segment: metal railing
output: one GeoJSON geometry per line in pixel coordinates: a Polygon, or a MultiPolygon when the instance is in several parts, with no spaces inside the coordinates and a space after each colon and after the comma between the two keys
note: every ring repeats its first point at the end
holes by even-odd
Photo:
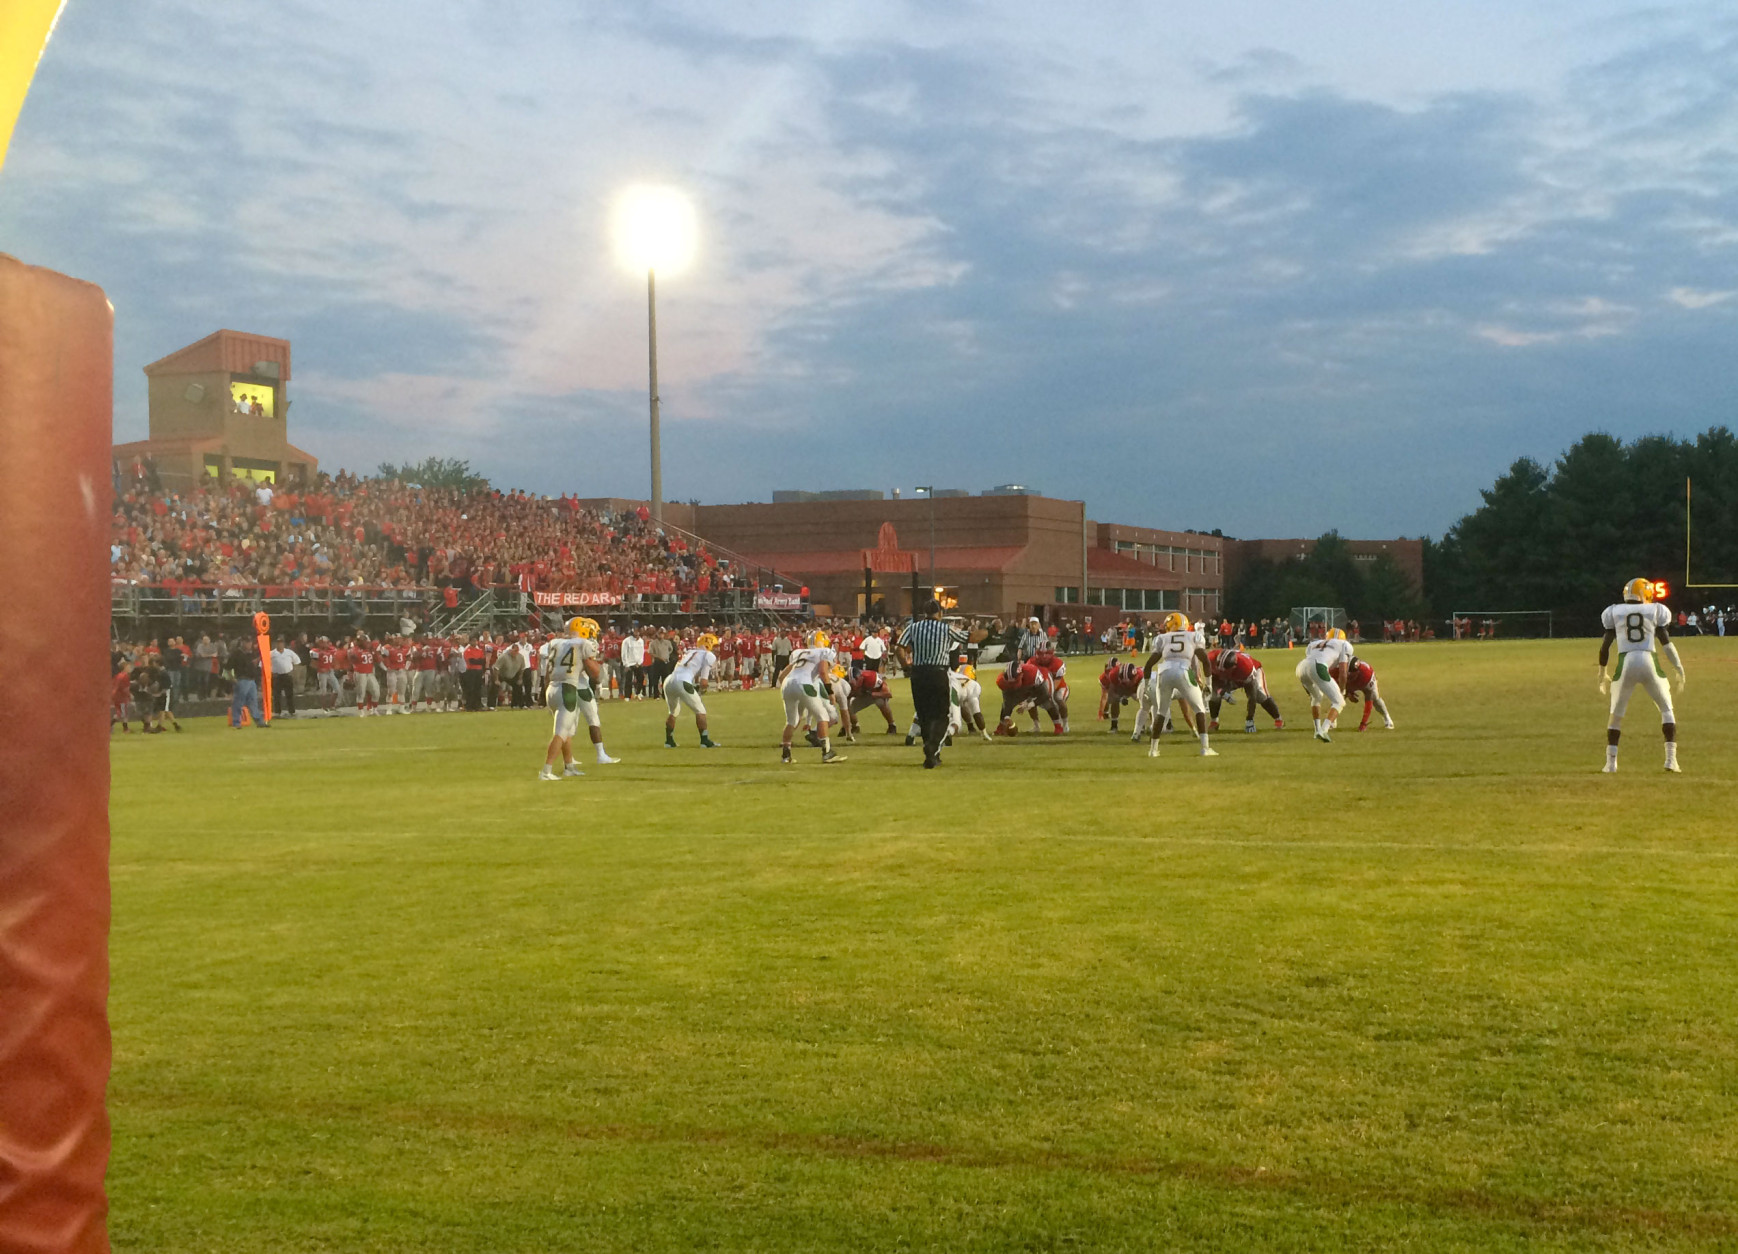
{"type": "Polygon", "coordinates": [[[700,618],[770,625],[805,616],[807,607],[795,615],[755,608],[755,589],[722,589],[705,593],[629,594],[614,605],[582,607],[538,607],[533,594],[517,589],[485,589],[471,593],[449,610],[444,604],[441,588],[333,588],[303,589],[269,586],[221,587],[171,587],[116,582],[111,587],[111,612],[114,623],[141,626],[199,623],[240,625],[257,613],[266,612],[275,622],[365,625],[409,618],[424,625],[419,630],[440,635],[510,626],[521,627],[534,620],[562,619],[581,612],[597,617],[661,621],[700,618]]]}

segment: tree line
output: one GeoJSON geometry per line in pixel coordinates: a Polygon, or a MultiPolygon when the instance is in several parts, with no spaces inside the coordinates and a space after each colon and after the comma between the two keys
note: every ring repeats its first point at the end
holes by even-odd
{"type": "Polygon", "coordinates": [[[1688,440],[1653,435],[1627,443],[1603,432],[1586,435],[1549,467],[1523,457],[1482,494],[1482,505],[1425,548],[1425,591],[1439,615],[1456,610],[1552,610],[1571,633],[1587,628],[1618,595],[1623,583],[1638,576],[1666,582],[1674,609],[1733,602],[1735,591],[1682,589],[1685,566],[1685,483],[1694,481],[1692,575],[1697,582],[1738,582],[1738,437],[1721,425],[1688,440]]]}
{"type": "Polygon", "coordinates": [[[1738,583],[1738,435],[1721,425],[1688,440],[1653,435],[1627,443],[1604,432],[1585,435],[1550,466],[1521,457],[1481,495],[1482,505],[1456,522],[1441,539],[1424,541],[1424,588],[1416,588],[1389,558],[1358,564],[1336,532],[1323,536],[1302,562],[1251,561],[1227,591],[1227,614],[1241,618],[1283,617],[1295,605],[1341,605],[1360,621],[1407,618],[1443,620],[1454,611],[1550,610],[1564,633],[1589,629],[1627,580],[1639,576],[1666,582],[1674,609],[1738,602],[1738,589],[1685,589],[1685,482],[1693,481],[1691,573],[1697,583],[1738,583]]]}

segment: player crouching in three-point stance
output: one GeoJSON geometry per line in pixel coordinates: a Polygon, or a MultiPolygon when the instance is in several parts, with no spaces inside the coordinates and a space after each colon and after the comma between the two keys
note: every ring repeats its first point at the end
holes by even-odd
{"type": "Polygon", "coordinates": [[[795,650],[776,678],[784,703],[786,719],[781,748],[781,759],[786,764],[792,763],[792,740],[795,729],[806,717],[813,720],[818,728],[817,739],[824,764],[845,761],[832,748],[829,736],[831,714],[835,713],[829,703],[831,672],[835,657],[826,633],[818,631],[809,636],[805,647],[795,650]]]}
{"type": "Polygon", "coordinates": [[[1132,662],[1121,663],[1113,655],[1100,675],[1101,695],[1098,714],[1100,722],[1108,716],[1110,733],[1117,733],[1121,708],[1125,702],[1138,703],[1143,675],[1141,668],[1132,662]]]}
{"type": "Polygon", "coordinates": [[[860,725],[859,713],[871,707],[878,709],[886,721],[885,735],[898,735],[898,728],[891,710],[891,692],[879,671],[866,667],[851,678],[850,693],[846,711],[852,719],[853,734],[860,725]]]}
{"type": "Polygon", "coordinates": [[[1356,702],[1362,695],[1365,699],[1365,707],[1358,726],[1359,731],[1366,730],[1373,709],[1382,715],[1385,729],[1393,731],[1395,724],[1380,693],[1378,683],[1371,666],[1366,662],[1354,656],[1348,665],[1344,689],[1347,701],[1356,702]]]}
{"type": "Polygon", "coordinates": [[[596,694],[601,671],[598,656],[599,625],[590,618],[574,618],[567,623],[568,637],[550,640],[539,651],[539,668],[546,681],[545,701],[554,714],[554,731],[539,778],[543,780],[556,780],[555,763],[558,756],[563,760],[563,778],[584,775],[575,765],[571,742],[580,720],[586,721],[598,764],[612,764],[619,760],[609,756],[603,746],[596,694]]]}
{"type": "Polygon", "coordinates": [[[1604,631],[1599,654],[1599,689],[1610,696],[1610,712],[1604,773],[1616,772],[1621,727],[1633,689],[1643,687],[1661,712],[1666,771],[1679,772],[1676,750],[1675,721],[1670,691],[1656,655],[1656,643],[1675,669],[1680,693],[1687,677],[1676,648],[1669,638],[1670,611],[1666,606],[1655,602],[1652,584],[1638,577],[1624,586],[1624,603],[1609,606],[1601,615],[1604,631]],[[1606,668],[1613,641],[1617,644],[1619,662],[1616,673],[1608,678],[1606,668]]]}
{"type": "Polygon", "coordinates": [[[1343,629],[1331,628],[1320,638],[1310,642],[1295,672],[1310,698],[1315,739],[1331,743],[1330,734],[1345,703],[1341,686],[1352,659],[1352,650],[1343,629]]]}
{"type": "Polygon", "coordinates": [[[674,731],[679,711],[685,706],[694,712],[701,746],[708,749],[720,747],[709,738],[707,713],[701,695],[707,688],[717,659],[713,650],[719,645],[719,637],[707,631],[697,638],[694,647],[685,651],[663,685],[668,710],[665,747],[673,749],[678,747],[674,738],[674,731]]]}
{"type": "Polygon", "coordinates": [[[1164,620],[1155,647],[1144,668],[1147,681],[1148,724],[1150,729],[1149,757],[1159,757],[1159,736],[1164,712],[1173,699],[1180,699],[1191,713],[1199,739],[1201,756],[1219,756],[1209,745],[1207,709],[1193,670],[1198,660],[1206,670],[1207,654],[1201,639],[1181,613],[1172,612],[1164,620]]]}
{"type": "Polygon", "coordinates": [[[1245,733],[1256,733],[1254,714],[1258,705],[1271,717],[1275,730],[1283,729],[1284,725],[1277,704],[1268,691],[1261,662],[1238,647],[1232,646],[1208,650],[1208,667],[1212,682],[1212,694],[1209,701],[1210,731],[1218,731],[1221,703],[1238,690],[1245,694],[1247,702],[1245,733]]]}

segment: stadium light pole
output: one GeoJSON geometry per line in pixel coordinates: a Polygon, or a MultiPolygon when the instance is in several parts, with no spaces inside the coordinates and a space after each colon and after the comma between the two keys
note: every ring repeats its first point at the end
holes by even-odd
{"type": "Polygon", "coordinates": [[[693,207],[682,191],[666,186],[644,185],[627,188],[617,200],[614,229],[617,251],[624,263],[635,271],[644,270],[647,279],[650,485],[650,507],[654,522],[662,525],[663,517],[656,307],[656,274],[661,270],[670,275],[686,267],[694,255],[697,231],[693,207]]]}
{"type": "Polygon", "coordinates": [[[930,504],[931,544],[929,577],[929,583],[934,596],[936,573],[936,535],[935,490],[933,485],[916,485],[914,490],[920,490],[925,492],[930,504]]]}

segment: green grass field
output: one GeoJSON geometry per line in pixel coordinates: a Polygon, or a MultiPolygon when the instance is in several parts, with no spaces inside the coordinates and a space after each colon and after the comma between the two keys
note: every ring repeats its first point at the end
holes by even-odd
{"type": "Polygon", "coordinates": [[[1681,776],[1661,772],[1657,715],[1643,697],[1631,714],[1620,774],[1602,777],[1604,705],[1594,686],[1595,641],[1367,647],[1400,727],[1316,743],[1286,655],[1264,655],[1290,729],[1219,736],[1220,759],[1200,760],[1174,737],[1156,762],[1091,720],[1098,662],[1075,661],[1075,734],[959,744],[933,773],[897,738],[872,734],[840,767],[778,766],[779,701],[767,692],[711,699],[719,752],[660,748],[662,706],[604,707],[607,744],[625,761],[552,786],[534,780],[549,729],[543,713],[306,722],[232,734],[214,720],[114,745],[113,1229],[117,1248],[142,1251],[994,1250],[1695,1249],[1738,1245],[1738,641],[1688,640],[1681,776]]]}

